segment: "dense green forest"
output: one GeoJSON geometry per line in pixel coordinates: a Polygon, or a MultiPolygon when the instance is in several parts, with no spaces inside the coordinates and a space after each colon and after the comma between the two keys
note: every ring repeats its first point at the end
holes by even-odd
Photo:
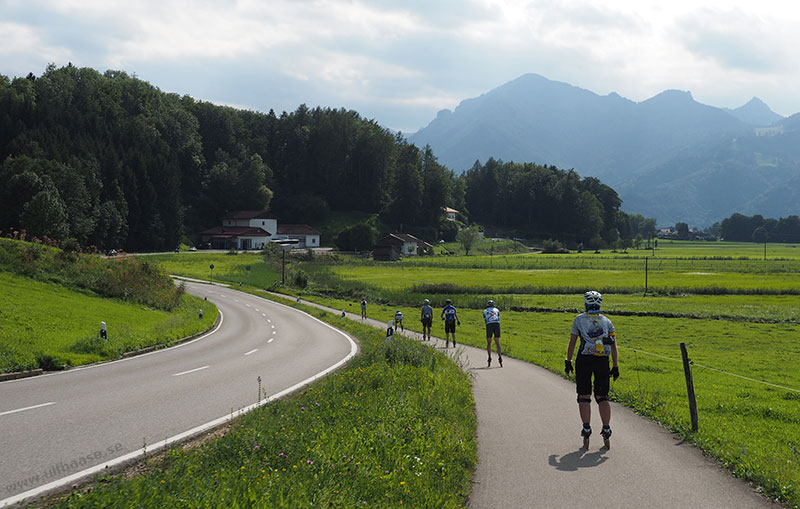
{"type": "Polygon", "coordinates": [[[749,242],[800,242],[800,217],[793,215],[783,218],[776,219],[772,218],[765,218],[760,215],[748,216],[736,213],[720,222],[720,234],[725,240],[749,242]]]}
{"type": "Polygon", "coordinates": [[[531,237],[559,239],[569,245],[585,244],[593,248],[612,246],[620,239],[631,239],[639,235],[645,238],[655,232],[656,220],[636,214],[630,214],[620,211],[621,200],[615,190],[593,177],[581,178],[576,172],[530,163],[506,163],[490,159],[482,166],[478,161],[464,175],[466,191],[465,201],[472,218],[477,222],[494,224],[513,229],[531,237]]]}
{"type": "Polygon", "coordinates": [[[404,229],[433,241],[441,235],[441,208],[448,205],[463,212],[465,218],[536,236],[586,241],[600,237],[608,242],[635,235],[644,218],[621,213],[617,192],[598,181],[554,168],[489,161],[460,176],[440,164],[429,147],[419,148],[375,122],[349,110],[301,106],[291,113],[263,113],[231,108],[168,93],[123,72],[50,65],[42,75],[0,79],[0,232],[26,230],[29,238],[46,236],[60,242],[72,237],[82,245],[123,248],[127,250],[163,250],[191,240],[193,234],[216,224],[230,210],[270,210],[288,223],[323,223],[330,210],[356,210],[380,215],[380,223],[388,230],[404,229]]]}

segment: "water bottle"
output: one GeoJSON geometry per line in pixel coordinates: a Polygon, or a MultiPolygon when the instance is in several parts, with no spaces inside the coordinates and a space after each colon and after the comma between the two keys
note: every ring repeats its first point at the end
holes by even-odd
{"type": "Polygon", "coordinates": [[[603,342],[602,338],[599,338],[595,340],[595,351],[594,355],[599,356],[603,356],[605,355],[605,351],[603,342]]]}

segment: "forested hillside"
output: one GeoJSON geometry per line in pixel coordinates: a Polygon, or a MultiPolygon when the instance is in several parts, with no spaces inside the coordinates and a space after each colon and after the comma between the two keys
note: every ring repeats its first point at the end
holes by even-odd
{"type": "MultiPolygon", "coordinates": [[[[0,74],[0,232],[26,230],[29,238],[46,236],[59,242],[73,237],[81,244],[137,250],[169,250],[199,231],[217,224],[223,214],[236,209],[268,209],[287,222],[322,222],[330,210],[378,213],[385,228],[415,231],[432,241],[440,235],[441,208],[448,205],[468,215],[472,206],[464,197],[490,193],[478,179],[458,176],[438,162],[429,146],[421,149],[383,127],[349,110],[299,107],[293,113],[264,113],[234,109],[164,92],[121,71],[100,72],[70,65],[59,68],[51,66],[41,75],[10,79],[0,74]]],[[[599,234],[611,240],[615,230],[626,235],[616,193],[595,179],[583,181],[576,195],[573,188],[580,179],[571,171],[565,184],[551,193],[525,194],[509,188],[490,195],[510,210],[523,210],[534,202],[538,208],[545,202],[548,214],[576,220],[543,225],[538,214],[490,215],[474,199],[478,220],[532,234],[544,233],[559,239],[562,227],[569,237],[587,240],[599,234]],[[582,210],[596,210],[587,204],[601,203],[602,217],[587,219],[593,224],[585,225],[587,213],[573,214],[577,196],[582,210]]]]}

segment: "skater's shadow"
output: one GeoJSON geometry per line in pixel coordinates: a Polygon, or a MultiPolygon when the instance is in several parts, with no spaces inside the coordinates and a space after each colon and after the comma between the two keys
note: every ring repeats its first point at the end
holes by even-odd
{"type": "Polygon", "coordinates": [[[577,451],[566,454],[560,457],[554,454],[549,456],[548,463],[553,467],[561,471],[576,471],[580,468],[588,468],[597,466],[608,460],[608,457],[604,455],[606,451],[604,448],[594,452],[587,452],[584,448],[577,451]]]}

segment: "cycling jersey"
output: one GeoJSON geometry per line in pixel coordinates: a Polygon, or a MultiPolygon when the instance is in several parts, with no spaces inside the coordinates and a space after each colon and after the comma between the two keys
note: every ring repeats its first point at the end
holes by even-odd
{"type": "Polygon", "coordinates": [[[488,307],[483,311],[483,315],[486,324],[495,323],[500,323],[500,311],[495,307],[488,307]]]}
{"type": "Polygon", "coordinates": [[[402,320],[403,316],[402,312],[398,311],[397,310],[395,317],[396,320],[402,320]]]}
{"type": "Polygon", "coordinates": [[[433,310],[433,308],[429,305],[426,305],[422,306],[421,311],[422,317],[428,319],[432,318],[433,310]]]}
{"type": "Polygon", "coordinates": [[[446,322],[454,322],[456,319],[456,308],[452,305],[446,305],[442,311],[442,315],[446,322]]]}
{"type": "Polygon", "coordinates": [[[609,345],[615,342],[615,330],[611,320],[599,313],[583,313],[575,317],[572,327],[571,334],[577,335],[580,339],[580,344],[578,350],[578,355],[590,355],[609,356],[611,351],[609,345]],[[597,341],[602,341],[602,349],[598,349],[597,341]]]}

